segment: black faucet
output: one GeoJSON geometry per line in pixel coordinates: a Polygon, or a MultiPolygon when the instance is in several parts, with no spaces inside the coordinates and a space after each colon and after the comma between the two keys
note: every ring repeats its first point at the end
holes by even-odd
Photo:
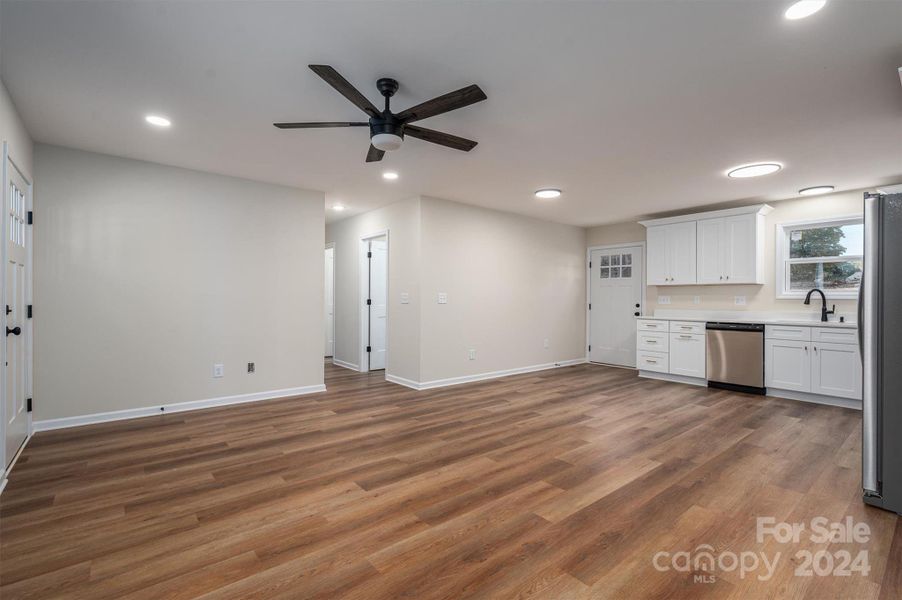
{"type": "Polygon", "coordinates": [[[805,306],[810,304],[811,295],[816,292],[820,294],[822,298],[821,322],[828,322],[828,315],[835,314],[835,303],[832,307],[832,310],[827,311],[827,306],[825,294],[822,290],[816,288],[809,291],[804,301],[805,306]]]}

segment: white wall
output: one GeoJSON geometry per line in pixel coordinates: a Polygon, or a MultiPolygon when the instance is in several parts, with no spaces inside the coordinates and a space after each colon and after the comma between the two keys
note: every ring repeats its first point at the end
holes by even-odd
{"type": "MultiPolygon", "coordinates": [[[[678,309],[774,311],[787,312],[791,311],[810,312],[817,308],[803,305],[799,299],[776,299],[775,252],[776,225],[785,222],[863,213],[863,190],[826,195],[798,198],[768,203],[775,208],[765,219],[766,236],[764,265],[766,283],[762,285],[670,286],[648,286],[647,293],[648,302],[645,312],[650,315],[656,308],[678,309]],[[734,297],[738,295],[744,295],[748,299],[745,307],[735,305],[734,297]],[[658,295],[670,296],[671,305],[660,305],[657,301],[658,295]],[[700,296],[700,304],[694,304],[694,296],[700,296]]],[[[589,246],[645,240],[645,228],[636,222],[590,228],[587,237],[589,246]]],[[[856,300],[830,300],[831,304],[835,303],[838,312],[854,317],[856,310],[856,300]]]]}
{"type": "Polygon", "coordinates": [[[419,272],[420,268],[420,198],[412,198],[330,224],[326,228],[326,242],[335,243],[335,343],[334,358],[359,369],[360,329],[360,288],[361,274],[359,258],[361,238],[379,231],[389,230],[389,257],[387,358],[386,373],[415,381],[419,379],[420,324],[419,272]],[[401,292],[409,294],[409,304],[400,304],[401,292]]]}
{"type": "Polygon", "coordinates": [[[35,154],[35,421],[322,384],[324,194],[40,144],[35,154]],[[212,365],[225,363],[225,378],[212,379],[212,365]],[[246,362],[256,362],[256,374],[246,374],[246,362]]]}
{"type": "Polygon", "coordinates": [[[18,114],[5,85],[0,82],[0,142],[5,141],[9,143],[10,155],[13,161],[28,178],[33,181],[33,143],[30,136],[18,114]]]}
{"type": "Polygon", "coordinates": [[[421,205],[422,239],[422,338],[421,381],[425,382],[585,358],[585,264],[586,232],[583,228],[556,224],[511,214],[423,196],[421,205]],[[438,292],[448,293],[448,303],[440,305],[436,301],[438,292]],[[469,349],[476,349],[476,360],[468,360],[469,349]],[[549,340],[549,348],[544,348],[544,339],[549,340]]]}

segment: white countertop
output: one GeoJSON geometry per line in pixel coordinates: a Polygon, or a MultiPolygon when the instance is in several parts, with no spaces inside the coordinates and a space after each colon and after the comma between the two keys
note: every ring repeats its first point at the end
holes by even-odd
{"type": "Polygon", "coordinates": [[[673,321],[716,322],[757,323],[775,325],[822,327],[857,329],[857,323],[852,321],[839,322],[837,315],[830,315],[831,320],[827,322],[820,322],[818,313],[811,313],[811,318],[806,318],[809,313],[796,314],[735,311],[704,311],[657,309],[653,315],[643,315],[635,318],[640,319],[652,319],[673,321]]]}

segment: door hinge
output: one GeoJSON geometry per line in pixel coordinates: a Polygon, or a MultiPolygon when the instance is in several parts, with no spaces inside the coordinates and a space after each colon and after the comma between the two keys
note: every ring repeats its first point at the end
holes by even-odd
{"type": "Polygon", "coordinates": [[[27,318],[29,319],[33,318],[33,305],[29,304],[28,306],[27,304],[27,318]]]}
{"type": "Polygon", "coordinates": [[[369,353],[371,352],[371,346],[367,346],[366,348],[366,352],[369,353]]]}
{"type": "Polygon", "coordinates": [[[27,214],[27,223],[28,225],[32,225],[33,223],[33,211],[28,211],[27,214]]]}
{"type": "Polygon", "coordinates": [[[372,253],[373,252],[369,251],[367,253],[367,258],[372,258],[372,253]]]}
{"type": "Polygon", "coordinates": [[[32,398],[27,398],[26,401],[26,408],[27,412],[32,412],[33,406],[33,402],[32,398]]]}
{"type": "Polygon", "coordinates": [[[370,306],[372,302],[371,299],[367,299],[366,301],[366,305],[370,306]]]}
{"type": "Polygon", "coordinates": [[[591,352],[591,345],[588,345],[588,351],[591,352]]]}
{"type": "Polygon", "coordinates": [[[592,263],[590,260],[589,265],[590,270],[592,267],[592,263]]]}
{"type": "Polygon", "coordinates": [[[590,302],[588,305],[588,309],[591,310],[592,308],[592,306],[590,302]]]}

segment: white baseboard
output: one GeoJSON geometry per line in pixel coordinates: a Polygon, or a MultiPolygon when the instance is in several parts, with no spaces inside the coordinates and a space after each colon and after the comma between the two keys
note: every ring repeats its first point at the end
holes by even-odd
{"type": "Polygon", "coordinates": [[[359,371],[359,367],[358,365],[339,360],[333,357],[332,360],[333,365],[341,367],[355,371],[359,371]]]}
{"type": "Polygon", "coordinates": [[[387,374],[385,380],[417,390],[424,390],[450,386],[481,381],[514,375],[522,374],[586,363],[585,357],[568,360],[503,370],[422,382],[419,382],[387,374]]]}
{"type": "Polygon", "coordinates": [[[290,397],[325,391],[325,384],[307,386],[228,396],[201,400],[139,408],[44,420],[34,421],[34,431],[38,432],[143,417],[176,412],[180,412],[259,401],[290,397]]]}
{"type": "Polygon", "coordinates": [[[8,482],[8,478],[3,478],[0,482],[0,493],[1,495],[6,486],[8,482]]]}
{"type": "Polygon", "coordinates": [[[770,396],[800,401],[825,405],[834,406],[858,410],[862,410],[862,404],[861,400],[842,398],[829,396],[818,394],[771,388],[767,388],[767,395],[770,396]]]}
{"type": "Polygon", "coordinates": [[[707,381],[706,379],[680,375],[643,370],[639,370],[638,375],[640,377],[659,380],[707,387],[707,381]]]}

